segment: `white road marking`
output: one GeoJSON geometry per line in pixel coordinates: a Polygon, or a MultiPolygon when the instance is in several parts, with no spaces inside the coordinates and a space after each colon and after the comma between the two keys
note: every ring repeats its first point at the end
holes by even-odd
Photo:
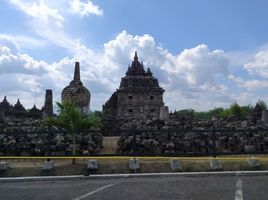
{"type": "Polygon", "coordinates": [[[243,200],[242,184],[242,180],[240,177],[237,181],[236,185],[235,200],[243,200]]]}
{"type": "Polygon", "coordinates": [[[83,195],[73,199],[74,200],[80,200],[90,196],[105,189],[113,186],[117,184],[108,184],[110,185],[106,185],[97,189],[97,190],[92,191],[83,195]]]}

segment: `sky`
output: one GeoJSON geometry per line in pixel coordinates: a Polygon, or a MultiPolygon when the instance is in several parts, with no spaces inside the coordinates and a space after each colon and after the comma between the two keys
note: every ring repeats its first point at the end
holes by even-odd
{"type": "Polygon", "coordinates": [[[255,105],[258,99],[268,103],[268,1],[264,0],[204,0],[200,1],[192,0],[102,0],[0,0],[0,101],[6,96],[10,104],[15,104],[18,98],[26,108],[31,108],[35,103],[40,109],[44,103],[45,89],[53,89],[54,102],[60,101],[61,90],[72,80],[75,61],[80,61],[82,83],[91,91],[90,110],[101,110],[102,106],[119,86],[120,82],[133,58],[134,52],[138,52],[139,59],[143,61],[145,68],[150,67],[154,75],[159,81],[161,87],[165,89],[164,101],[171,111],[191,108],[200,111],[204,111],[219,107],[229,107],[234,101],[242,105],[255,105]]]}

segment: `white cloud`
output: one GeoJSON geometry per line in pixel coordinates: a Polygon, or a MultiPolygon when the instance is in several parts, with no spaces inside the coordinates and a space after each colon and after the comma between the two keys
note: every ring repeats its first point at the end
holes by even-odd
{"type": "Polygon", "coordinates": [[[44,61],[36,60],[30,56],[26,54],[19,53],[18,51],[14,52],[7,47],[0,44],[0,96],[10,96],[11,94],[13,100],[19,98],[27,102],[24,107],[30,108],[35,102],[40,108],[44,102],[44,95],[45,89],[53,89],[55,93],[55,100],[58,101],[60,100],[59,96],[63,85],[65,85],[69,82],[69,78],[66,72],[70,71],[69,69],[73,68],[74,59],[65,58],[57,62],[50,64],[44,61]],[[28,99],[29,95],[31,98],[28,99]]]}
{"type": "MultiPolygon", "coordinates": [[[[22,35],[15,36],[7,34],[0,34],[0,44],[4,45],[13,44],[15,48],[14,50],[17,49],[17,50],[26,49],[30,49],[39,48],[43,47],[47,45],[47,42],[43,40],[30,37],[22,35]]],[[[11,46],[10,48],[12,48],[11,46]]]]}
{"type": "Polygon", "coordinates": [[[259,75],[259,76],[263,77],[268,78],[268,50],[262,50],[255,54],[254,60],[251,62],[245,64],[244,67],[248,72],[259,75]]]}
{"type": "MultiPolygon", "coordinates": [[[[64,30],[64,24],[63,24],[65,20],[64,16],[60,13],[59,9],[54,9],[49,6],[48,1],[38,0],[31,1],[19,0],[10,0],[10,4],[11,3],[22,11],[30,17],[26,23],[37,36],[42,38],[47,43],[51,43],[57,46],[62,47],[68,50],[72,51],[76,44],[75,40],[67,34],[64,30]]],[[[17,36],[17,40],[23,41],[24,40],[23,36],[17,36]]],[[[31,38],[29,40],[36,45],[37,41],[35,39],[31,38]]],[[[66,0],[65,3],[66,4],[66,0]]]]}
{"type": "Polygon", "coordinates": [[[265,100],[264,99],[262,95],[261,99],[260,97],[248,92],[240,92],[240,93],[232,95],[235,100],[235,102],[237,102],[241,105],[250,105],[255,106],[256,102],[260,99],[265,100]]]}
{"type": "Polygon", "coordinates": [[[244,80],[244,79],[240,77],[236,77],[232,75],[231,76],[230,74],[229,79],[237,83],[239,87],[240,87],[244,88],[248,90],[252,90],[252,91],[257,89],[264,88],[268,88],[268,80],[256,80],[258,79],[244,80]]]}
{"type": "Polygon", "coordinates": [[[0,45],[0,70],[1,74],[6,73],[4,74],[13,73],[33,74],[40,74],[44,73],[45,69],[46,63],[42,61],[38,62],[36,61],[31,57],[26,54],[22,54],[18,53],[16,54],[12,54],[10,49],[8,47],[0,45]]]}
{"type": "Polygon", "coordinates": [[[70,7],[71,5],[70,11],[75,14],[79,14],[82,17],[88,16],[89,14],[93,14],[99,16],[103,15],[103,10],[98,7],[98,6],[93,4],[90,0],[83,2],[79,0],[71,0],[70,3],[70,7]]]}
{"type": "Polygon", "coordinates": [[[218,50],[210,51],[206,45],[203,44],[191,49],[185,49],[182,53],[177,56],[175,68],[171,69],[167,69],[171,72],[179,74],[183,74],[187,81],[191,84],[204,84],[208,82],[210,83],[214,83],[216,78],[221,75],[226,76],[228,73],[228,67],[229,61],[225,54],[222,50],[218,50]]]}
{"type": "Polygon", "coordinates": [[[41,0],[42,1],[32,1],[30,4],[29,1],[21,0],[9,0],[10,2],[11,3],[21,10],[26,14],[36,19],[38,19],[44,23],[48,24],[49,23],[52,21],[59,26],[63,26],[64,18],[59,12],[58,9],[53,9],[51,8],[41,0]]]}
{"type": "MultiPolygon", "coordinates": [[[[15,6],[26,14],[30,17],[26,23],[28,27],[30,27],[34,34],[44,39],[36,39],[32,37],[18,36],[12,38],[15,42],[25,48],[25,43],[27,42],[31,43],[27,46],[37,46],[46,45],[49,43],[65,49],[75,55],[78,45],[79,47],[79,39],[75,38],[71,34],[66,33],[64,25],[65,20],[67,11],[69,7],[69,3],[74,6],[74,12],[78,12],[79,14],[84,15],[92,14],[101,15],[103,11],[97,6],[92,4],[93,3],[89,1],[85,3],[78,1],[70,1],[60,0],[56,2],[40,0],[33,0],[29,1],[23,0],[9,0],[11,4],[15,6]],[[52,6],[57,7],[56,9],[52,6]]],[[[16,46],[17,50],[21,46],[16,46]]]]}
{"type": "MultiPolygon", "coordinates": [[[[77,60],[81,62],[82,78],[83,82],[92,92],[92,108],[99,109],[118,86],[121,78],[125,73],[134,55],[134,51],[138,51],[139,58],[144,61],[144,67],[150,67],[154,74],[159,80],[162,87],[166,88],[165,98],[167,99],[166,103],[172,108],[181,108],[193,107],[200,110],[210,109],[218,105],[223,105],[228,106],[234,100],[237,95],[234,95],[226,83],[231,70],[229,68],[230,56],[221,50],[211,50],[204,44],[185,50],[177,54],[173,54],[166,49],[158,45],[154,38],[150,34],[138,35],[132,35],[124,31],[120,33],[113,39],[104,44],[101,50],[96,51],[85,46],[80,40],[66,32],[65,26],[68,25],[68,12],[78,14],[82,17],[92,14],[100,16],[104,11],[90,1],[83,1],[77,0],[69,1],[61,0],[57,1],[49,0],[34,0],[30,1],[22,0],[10,0],[11,3],[21,10],[28,16],[27,24],[36,36],[34,37],[20,36],[0,35],[0,56],[2,64],[0,64],[0,70],[8,76],[14,78],[14,74],[23,74],[22,77],[28,77],[29,81],[22,79],[20,84],[39,92],[43,91],[47,88],[54,88],[55,97],[59,97],[62,87],[67,85],[72,77],[73,69],[73,63],[77,60]],[[26,54],[21,50],[27,48],[27,42],[34,48],[44,45],[53,45],[68,50],[68,54],[72,56],[51,63],[37,60],[26,54]],[[1,43],[1,37],[6,41],[1,43]]],[[[245,65],[246,70],[265,75],[266,71],[264,55],[256,56],[255,60],[245,65]]],[[[239,86],[247,88],[266,87],[266,82],[258,80],[246,83],[244,82],[235,81],[239,86]]],[[[235,55],[232,61],[237,59],[241,55],[235,55]]],[[[17,81],[14,85],[18,85],[17,81]]]]}
{"type": "Polygon", "coordinates": [[[24,12],[30,18],[26,21],[26,25],[31,28],[32,32],[39,37],[43,38],[43,40],[36,39],[32,37],[16,36],[16,42],[22,45],[28,40],[33,46],[37,46],[45,43],[47,44],[49,43],[63,48],[69,52],[75,55],[75,51],[79,45],[79,39],[78,39],[65,31],[65,22],[71,7],[71,12],[80,14],[81,16],[85,16],[90,14],[101,15],[103,14],[103,10],[96,5],[95,5],[90,1],[83,2],[79,0],[59,0],[55,1],[51,0],[9,0],[9,2],[17,8],[24,12]]]}
{"type": "MultiPolygon", "coordinates": [[[[218,106],[228,106],[235,101],[228,87],[221,80],[227,80],[229,72],[228,67],[228,59],[223,51],[219,50],[210,51],[206,45],[200,45],[191,49],[187,49],[176,55],[157,45],[153,37],[147,34],[139,36],[134,36],[123,31],[113,39],[104,44],[102,51],[95,51],[88,48],[79,41],[75,42],[73,50],[73,58],[64,58],[57,62],[51,63],[47,63],[43,61],[38,61],[26,54],[19,52],[14,52],[6,46],[3,46],[0,51],[0,56],[5,64],[0,65],[0,69],[5,73],[7,79],[13,80],[16,74],[21,74],[21,79],[10,83],[13,87],[8,90],[9,94],[16,91],[22,91],[23,97],[19,97],[22,99],[28,95],[36,96],[43,96],[45,89],[53,89],[54,101],[60,101],[60,94],[63,87],[67,86],[71,80],[73,75],[74,62],[77,60],[81,62],[81,77],[84,84],[91,92],[92,97],[91,102],[91,108],[96,109],[101,109],[102,104],[106,102],[111,94],[119,87],[120,79],[125,73],[134,56],[134,51],[138,51],[139,58],[144,61],[144,67],[150,67],[154,74],[159,80],[161,85],[166,91],[164,96],[167,105],[172,109],[181,109],[191,107],[200,110],[206,110],[218,106]],[[4,67],[8,65],[8,69],[4,67]]],[[[38,105],[43,105],[43,98],[37,98],[38,105]]],[[[3,97],[7,91],[0,87],[0,93],[3,97]]]]}
{"type": "MultiPolygon", "coordinates": [[[[218,80],[227,79],[229,73],[228,66],[229,62],[224,52],[220,50],[210,51],[206,45],[200,45],[194,48],[185,50],[177,55],[173,55],[167,50],[157,46],[153,37],[147,34],[139,36],[134,36],[123,31],[112,40],[104,44],[103,52],[97,53],[80,44],[77,48],[76,58],[81,61],[82,65],[86,66],[84,73],[86,82],[94,88],[102,89],[103,93],[112,93],[119,85],[121,77],[125,74],[128,65],[133,60],[134,51],[138,51],[139,59],[144,61],[145,67],[150,67],[155,76],[159,79],[160,83],[166,90],[165,96],[167,100],[167,104],[173,107],[184,108],[185,104],[189,104],[189,99],[196,101],[190,105],[198,109],[209,109],[213,105],[223,105],[227,106],[231,104],[233,100],[227,86],[224,85],[218,80]],[[176,98],[177,102],[172,101],[176,98]]],[[[103,104],[107,99],[104,99],[102,103],[103,104]]]]}
{"type": "Polygon", "coordinates": [[[232,103],[235,101],[235,100],[230,93],[228,88],[226,86],[222,85],[217,85],[217,86],[209,84],[205,84],[205,85],[198,87],[199,86],[184,88],[182,86],[182,88],[178,85],[177,89],[171,90],[166,89],[165,95],[164,95],[167,106],[168,104],[172,110],[176,109],[177,110],[191,108],[196,110],[203,111],[212,109],[216,107],[227,107],[232,103]]]}

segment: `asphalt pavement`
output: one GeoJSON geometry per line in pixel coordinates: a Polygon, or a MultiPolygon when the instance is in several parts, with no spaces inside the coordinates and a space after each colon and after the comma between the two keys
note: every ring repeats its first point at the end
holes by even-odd
{"type": "Polygon", "coordinates": [[[22,200],[26,199],[41,200],[55,200],[60,199],[69,200],[113,200],[111,199],[120,200],[174,200],[228,200],[268,200],[268,175],[253,175],[249,176],[233,175],[223,176],[215,174],[208,176],[202,176],[198,175],[190,176],[170,176],[142,177],[115,178],[106,178],[59,180],[42,180],[30,181],[0,182],[0,199],[7,200],[22,200]]]}

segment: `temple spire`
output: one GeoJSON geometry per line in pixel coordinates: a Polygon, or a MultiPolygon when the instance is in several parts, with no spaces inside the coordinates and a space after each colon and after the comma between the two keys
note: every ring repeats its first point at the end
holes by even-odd
{"type": "Polygon", "coordinates": [[[2,102],[7,102],[7,99],[5,95],[4,98],[2,102]]]}
{"type": "Polygon", "coordinates": [[[148,76],[152,76],[152,72],[151,72],[150,68],[147,68],[146,76],[147,75],[148,76]]]}
{"type": "Polygon", "coordinates": [[[80,81],[80,63],[79,62],[75,62],[74,79],[73,77],[74,82],[75,81],[80,81]]]}
{"type": "Polygon", "coordinates": [[[134,61],[138,61],[137,51],[135,51],[134,61]]]}

